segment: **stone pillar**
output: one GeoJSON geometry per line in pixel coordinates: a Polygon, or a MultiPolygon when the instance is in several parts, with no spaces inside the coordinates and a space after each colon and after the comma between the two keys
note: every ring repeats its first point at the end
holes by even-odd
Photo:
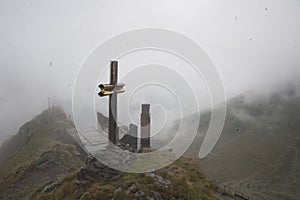
{"type": "Polygon", "coordinates": [[[141,148],[150,148],[150,111],[149,113],[150,108],[150,104],[142,104],[141,122],[141,148]]]}

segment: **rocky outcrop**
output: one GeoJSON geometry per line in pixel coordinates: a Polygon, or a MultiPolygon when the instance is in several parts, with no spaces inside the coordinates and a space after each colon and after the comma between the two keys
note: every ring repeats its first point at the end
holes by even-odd
{"type": "Polygon", "coordinates": [[[87,157],[85,163],[86,166],[85,167],[80,169],[79,173],[77,174],[77,178],[76,183],[79,184],[83,184],[90,183],[100,178],[109,179],[111,180],[116,179],[120,177],[121,172],[113,169],[103,164],[94,157],[95,156],[90,155],[88,156],[87,157]]]}
{"type": "Polygon", "coordinates": [[[127,134],[124,135],[122,139],[120,139],[120,145],[122,149],[127,149],[132,152],[137,152],[138,148],[138,144],[137,131],[138,127],[134,124],[130,124],[129,126],[129,130],[128,130],[127,134]]]}

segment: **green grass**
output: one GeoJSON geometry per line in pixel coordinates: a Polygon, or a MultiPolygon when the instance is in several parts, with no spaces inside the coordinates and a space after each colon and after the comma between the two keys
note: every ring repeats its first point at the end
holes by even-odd
{"type": "Polygon", "coordinates": [[[40,154],[48,149],[52,147],[55,142],[54,138],[51,137],[51,133],[46,129],[37,129],[37,132],[34,138],[33,138],[22,148],[13,154],[7,159],[4,162],[0,163],[0,169],[1,167],[0,175],[1,177],[6,175],[17,169],[19,167],[28,164],[35,159],[37,159],[40,154]]]}
{"type": "Polygon", "coordinates": [[[179,199],[195,199],[199,200],[204,199],[210,200],[211,199],[217,199],[213,195],[213,191],[215,191],[213,184],[204,177],[198,162],[187,158],[180,158],[179,160],[167,167],[157,171],[156,174],[160,176],[165,180],[171,181],[169,187],[165,188],[158,184],[157,179],[146,174],[123,173],[120,179],[112,181],[101,179],[98,180],[93,183],[88,184],[84,186],[78,186],[75,182],[76,174],[72,174],[61,182],[61,187],[57,188],[54,192],[50,194],[38,192],[31,198],[35,199],[46,199],[50,198],[54,199],[111,199],[114,197],[115,200],[122,199],[137,199],[134,195],[137,191],[142,190],[148,197],[154,197],[154,191],[160,193],[164,199],[170,199],[174,198],[179,199]],[[128,194],[126,194],[127,189],[134,184],[136,188],[128,194]],[[175,173],[170,173],[170,171],[175,171],[175,173]],[[121,188],[118,191],[117,188],[121,188]]]}
{"type": "Polygon", "coordinates": [[[60,112],[55,107],[45,111],[35,118],[21,127],[19,133],[6,142],[5,147],[0,149],[8,152],[14,150],[4,161],[0,162],[0,199],[9,197],[17,199],[26,199],[40,186],[50,180],[52,181],[57,180],[56,174],[62,176],[73,170],[80,168],[83,164],[78,155],[76,148],[73,144],[72,140],[66,131],[66,129],[71,127],[72,125],[66,118],[64,114],[60,112]],[[55,161],[50,167],[43,169],[39,169],[35,167],[39,160],[44,155],[54,159],[55,161]],[[8,150],[8,145],[12,145],[17,143],[20,147],[8,150]]]}

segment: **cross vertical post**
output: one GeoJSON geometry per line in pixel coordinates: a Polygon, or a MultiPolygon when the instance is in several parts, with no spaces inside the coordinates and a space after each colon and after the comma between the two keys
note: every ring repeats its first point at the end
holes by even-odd
{"type": "Polygon", "coordinates": [[[117,94],[125,92],[126,91],[122,88],[126,85],[122,83],[118,83],[118,62],[116,61],[111,61],[110,66],[110,83],[108,84],[99,84],[100,92],[97,94],[101,97],[105,96],[109,96],[109,122],[108,135],[109,141],[115,145],[119,143],[119,136],[117,120],[118,120],[117,111],[117,94]]]}
{"type": "MultiPolygon", "coordinates": [[[[109,136],[109,142],[110,140],[113,144],[117,144],[119,139],[119,135],[117,125],[118,116],[117,115],[117,93],[114,93],[109,96],[109,128],[108,132],[109,136]]],[[[111,61],[110,70],[110,84],[115,86],[117,84],[118,80],[118,62],[116,61],[111,61]]]]}

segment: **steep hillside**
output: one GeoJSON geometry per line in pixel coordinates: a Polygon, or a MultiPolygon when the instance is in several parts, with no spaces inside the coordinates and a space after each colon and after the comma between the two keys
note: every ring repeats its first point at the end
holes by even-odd
{"type": "Polygon", "coordinates": [[[85,156],[75,143],[71,136],[67,133],[66,129],[73,127],[72,123],[68,121],[64,113],[59,108],[50,108],[39,115],[29,122],[22,126],[17,134],[7,141],[1,146],[0,151],[2,162],[0,162],[0,199],[28,198],[33,191],[42,184],[59,179],[83,165],[81,159],[85,156]]]}
{"type": "MultiPolygon", "coordinates": [[[[287,90],[273,95],[269,98],[257,98],[256,100],[248,101],[249,95],[237,97],[229,101],[227,115],[223,132],[216,146],[210,154],[206,158],[201,160],[202,166],[206,174],[218,182],[234,188],[257,199],[297,199],[300,195],[300,158],[299,154],[300,150],[300,97],[290,90],[287,90]]],[[[193,146],[189,150],[188,155],[196,157],[203,138],[199,135],[193,146]]],[[[200,126],[200,133],[205,131],[205,126],[200,126]]]]}

